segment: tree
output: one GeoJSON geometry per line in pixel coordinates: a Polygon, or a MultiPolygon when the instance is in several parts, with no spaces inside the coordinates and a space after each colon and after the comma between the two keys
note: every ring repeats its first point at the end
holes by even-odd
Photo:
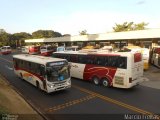
{"type": "Polygon", "coordinates": [[[56,37],[60,37],[63,35],[61,33],[52,31],[53,30],[38,30],[32,33],[32,35],[33,38],[49,38],[56,37]]]}
{"type": "Polygon", "coordinates": [[[0,34],[5,33],[7,32],[3,29],[0,29],[0,34]]]}
{"type": "Polygon", "coordinates": [[[78,33],[81,35],[87,35],[87,30],[83,30],[78,33]]]}
{"type": "Polygon", "coordinates": [[[16,46],[17,48],[17,46],[21,46],[25,45],[25,44],[24,40],[27,39],[28,39],[32,38],[31,34],[24,32],[19,32],[21,33],[16,33],[12,34],[12,41],[14,41],[16,46]]]}
{"type": "Polygon", "coordinates": [[[11,38],[11,34],[4,32],[3,31],[0,35],[0,46],[11,45],[11,41],[10,43],[11,38]]]}
{"type": "Polygon", "coordinates": [[[133,23],[135,22],[131,22],[127,23],[129,22],[125,22],[122,24],[116,24],[115,28],[114,26],[113,28],[115,32],[128,31],[139,30],[143,30],[146,28],[144,27],[148,25],[148,23],[143,22],[136,24],[133,23]]]}
{"type": "Polygon", "coordinates": [[[142,22],[138,24],[135,24],[135,30],[142,30],[147,29],[144,27],[148,25],[148,23],[142,22]]]}

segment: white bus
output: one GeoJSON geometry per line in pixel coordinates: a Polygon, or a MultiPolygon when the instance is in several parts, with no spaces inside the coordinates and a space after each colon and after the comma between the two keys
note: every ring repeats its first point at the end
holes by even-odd
{"type": "Polygon", "coordinates": [[[128,52],[111,52],[105,53],[107,52],[88,53],[84,53],[76,51],[71,51],[69,52],[54,52],[52,56],[56,58],[60,58],[67,59],[70,63],[71,61],[71,77],[76,77],[74,78],[82,79],[88,81],[92,81],[95,85],[101,84],[106,87],[113,86],[113,87],[122,88],[130,88],[138,84],[144,80],[143,73],[143,67],[142,54],[138,52],[134,53],[128,52]]]}
{"type": "Polygon", "coordinates": [[[156,66],[160,68],[160,46],[154,46],[151,51],[151,63],[156,66]]]}
{"type": "Polygon", "coordinates": [[[29,53],[29,46],[22,46],[21,51],[22,49],[22,53],[29,53]]]}
{"type": "Polygon", "coordinates": [[[5,54],[3,55],[7,54],[10,54],[11,52],[11,47],[9,46],[5,46],[1,47],[1,54],[5,54]]]}
{"type": "Polygon", "coordinates": [[[40,52],[42,56],[48,56],[52,55],[52,52],[54,52],[54,47],[50,45],[44,45],[46,46],[41,46],[40,48],[40,52]]]}
{"type": "Polygon", "coordinates": [[[137,52],[137,51],[142,53],[143,58],[142,56],[143,61],[144,65],[143,63],[144,67],[144,70],[148,70],[149,68],[149,52],[150,52],[148,48],[142,48],[138,46],[126,46],[125,45],[124,50],[130,50],[132,52],[137,52]]]}
{"type": "Polygon", "coordinates": [[[47,92],[48,93],[65,89],[71,87],[70,73],[68,61],[64,59],[52,58],[41,56],[32,55],[26,54],[20,54],[18,55],[13,55],[14,71],[16,75],[32,84],[38,88],[47,92]]]}

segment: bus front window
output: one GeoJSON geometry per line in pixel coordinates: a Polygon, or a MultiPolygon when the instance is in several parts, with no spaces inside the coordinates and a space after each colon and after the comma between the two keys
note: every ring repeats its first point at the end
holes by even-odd
{"type": "Polygon", "coordinates": [[[69,71],[68,67],[69,69],[68,65],[55,65],[57,66],[53,66],[47,67],[47,77],[48,81],[52,82],[57,81],[61,81],[65,80],[69,78],[69,71]]]}

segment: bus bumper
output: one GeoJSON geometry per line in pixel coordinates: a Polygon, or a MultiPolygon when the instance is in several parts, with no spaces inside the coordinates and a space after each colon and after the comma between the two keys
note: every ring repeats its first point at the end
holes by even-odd
{"type": "Polygon", "coordinates": [[[54,85],[48,86],[47,87],[47,92],[49,93],[62,90],[66,89],[71,88],[71,81],[69,80],[68,79],[65,83],[61,84],[54,85]]]}
{"type": "Polygon", "coordinates": [[[146,77],[140,77],[132,81],[132,83],[129,83],[128,89],[129,88],[136,86],[145,81],[148,80],[146,77]]]}

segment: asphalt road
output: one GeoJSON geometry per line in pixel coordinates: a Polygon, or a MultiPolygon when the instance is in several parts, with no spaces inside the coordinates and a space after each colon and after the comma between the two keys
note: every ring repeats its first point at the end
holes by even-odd
{"type": "Polygon", "coordinates": [[[20,79],[14,74],[12,66],[12,54],[8,55],[0,55],[0,72],[9,82],[11,84],[22,94],[24,98],[28,101],[37,109],[43,114],[45,115],[47,119],[63,120],[80,119],[78,120],[92,119],[92,120],[112,118],[113,119],[125,119],[125,114],[160,114],[160,89],[152,88],[148,86],[142,85],[137,86],[130,89],[107,88],[100,86],[96,86],[92,83],[72,78],[72,87],[69,89],[48,94],[38,89],[25,81],[20,79]]]}

